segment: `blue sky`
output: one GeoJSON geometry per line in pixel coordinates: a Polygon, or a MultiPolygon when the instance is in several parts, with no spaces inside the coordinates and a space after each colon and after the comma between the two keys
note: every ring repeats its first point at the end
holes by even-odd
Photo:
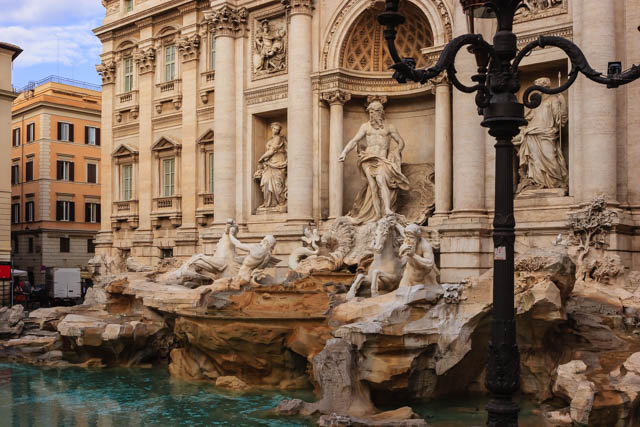
{"type": "Polygon", "coordinates": [[[100,0],[0,0],[0,41],[16,44],[22,48],[24,52],[14,62],[12,79],[14,87],[21,88],[31,81],[36,81],[53,74],[100,85],[100,79],[95,70],[95,64],[99,63],[99,55],[101,51],[101,44],[91,30],[101,25],[105,10],[100,0]]]}

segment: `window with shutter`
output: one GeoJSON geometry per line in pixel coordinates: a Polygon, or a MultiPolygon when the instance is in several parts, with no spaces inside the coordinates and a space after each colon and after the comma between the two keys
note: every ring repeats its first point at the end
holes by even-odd
{"type": "Polygon", "coordinates": [[[174,167],[175,165],[173,157],[169,159],[163,159],[163,197],[169,197],[174,195],[174,188],[175,172],[174,167]]]}
{"type": "Polygon", "coordinates": [[[16,203],[12,204],[11,217],[11,222],[14,224],[18,224],[20,221],[20,204],[16,203]]]}
{"type": "Polygon", "coordinates": [[[27,222],[31,222],[35,221],[35,202],[33,201],[27,201],[25,205],[25,221],[27,222]]]}
{"type": "Polygon", "coordinates": [[[98,146],[102,145],[100,143],[100,128],[95,128],[96,130],[96,145],[98,146]]]}
{"type": "Polygon", "coordinates": [[[70,238],[66,237],[61,237],[60,240],[60,252],[62,253],[66,253],[70,252],[70,238]]]}
{"type": "Polygon", "coordinates": [[[69,124],[69,141],[72,142],[74,141],[74,126],[73,124],[69,124]]]}
{"type": "Polygon", "coordinates": [[[165,47],[165,81],[172,81],[175,77],[176,66],[175,55],[175,48],[174,44],[169,46],[165,47]]]}
{"type": "Polygon", "coordinates": [[[69,204],[69,220],[70,222],[74,222],[75,220],[75,202],[68,202],[69,204]]]}
{"type": "Polygon", "coordinates": [[[33,161],[27,161],[25,165],[25,181],[33,181],[33,161]]]}
{"type": "Polygon", "coordinates": [[[97,183],[97,165],[92,163],[88,163],[87,166],[87,182],[90,183],[97,183]]]}
{"type": "Polygon", "coordinates": [[[21,141],[20,140],[20,128],[16,128],[14,129],[13,130],[13,146],[19,146],[21,141]]]}
{"type": "Polygon", "coordinates": [[[92,145],[97,145],[97,128],[89,126],[85,126],[85,144],[92,145]]]}
{"type": "Polygon", "coordinates": [[[35,124],[33,123],[29,123],[27,126],[27,142],[31,142],[35,140],[35,124]]]}
{"type": "Polygon", "coordinates": [[[98,223],[100,220],[99,213],[100,209],[100,205],[96,203],[85,203],[85,222],[88,223],[98,223]]]}
{"type": "Polygon", "coordinates": [[[69,161],[63,160],[57,160],[57,179],[67,181],[74,181],[74,163],[69,161]]]}
{"type": "Polygon", "coordinates": [[[62,180],[64,176],[64,170],[63,161],[58,160],[56,163],[56,179],[58,180],[62,180]]]}
{"type": "Polygon", "coordinates": [[[72,162],[66,162],[68,165],[69,169],[68,180],[73,182],[75,180],[74,177],[74,163],[72,162]]]}
{"type": "Polygon", "coordinates": [[[95,240],[93,239],[88,239],[87,242],[87,252],[90,253],[95,253],[95,240]]]}
{"type": "Polygon", "coordinates": [[[63,203],[62,201],[57,201],[56,204],[56,220],[58,221],[62,221],[64,216],[64,212],[63,203]]]}
{"type": "Polygon", "coordinates": [[[68,222],[66,221],[75,222],[75,202],[65,201],[56,201],[56,221],[63,221],[68,222]]]}
{"type": "Polygon", "coordinates": [[[14,185],[19,184],[20,180],[19,165],[12,165],[11,170],[11,181],[12,185],[14,185]]]}

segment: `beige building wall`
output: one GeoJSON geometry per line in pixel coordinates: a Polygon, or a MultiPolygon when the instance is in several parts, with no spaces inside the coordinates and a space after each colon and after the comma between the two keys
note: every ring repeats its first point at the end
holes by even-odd
{"type": "Polygon", "coordinates": [[[0,129],[4,130],[0,135],[0,159],[4,159],[4,164],[0,169],[0,261],[7,262],[11,260],[11,221],[11,193],[10,164],[11,136],[8,130],[11,123],[11,106],[13,101],[17,95],[13,90],[12,83],[12,61],[23,51],[16,46],[9,44],[0,42],[0,129]]]}
{"type": "MultiPolygon", "coordinates": [[[[451,89],[446,79],[422,84],[397,85],[387,70],[389,59],[375,16],[384,3],[360,0],[232,1],[149,0],[135,3],[129,12],[120,0],[105,0],[105,22],[94,31],[103,43],[102,61],[97,68],[103,78],[103,215],[98,244],[100,253],[111,254],[122,250],[151,265],[172,254],[184,259],[197,252],[212,253],[227,218],[232,217],[240,224],[240,238],[256,241],[269,232],[278,239],[277,254],[285,256],[298,246],[306,224],[327,228],[334,217],[348,213],[362,181],[354,154],[342,166],[334,158],[366,118],[364,106],[370,96],[385,100],[387,116],[408,143],[402,161],[409,165],[428,164],[435,172],[435,215],[427,222],[439,245],[443,280],[451,281],[482,273],[492,266],[491,229],[494,193],[494,143],[481,126],[473,96],[451,89]],[[254,178],[271,122],[282,122],[288,141],[288,204],[286,209],[261,211],[262,193],[254,178]],[[265,20],[279,33],[286,59],[268,72],[261,70],[256,38],[265,20]],[[164,193],[164,163],[173,158],[173,192],[164,193]],[[123,176],[125,169],[136,183],[123,201],[123,176]],[[175,57],[168,58],[167,49],[173,45],[175,57]],[[176,73],[167,78],[167,66],[176,73]]],[[[603,191],[620,218],[610,245],[629,267],[640,268],[638,222],[640,211],[640,179],[632,166],[640,159],[639,126],[634,98],[638,84],[612,91],[599,88],[582,77],[566,95],[570,118],[564,137],[570,182],[568,192],[516,199],[517,250],[552,244],[558,234],[567,232],[567,216],[603,191]],[[595,113],[606,126],[600,133],[591,132],[595,113]],[[589,172],[603,158],[598,174],[589,172]]],[[[518,15],[515,27],[520,47],[541,35],[557,35],[579,42],[599,70],[606,71],[606,62],[618,58],[627,66],[639,62],[636,23],[640,8],[636,1],[566,0],[518,15]],[[600,32],[586,33],[596,26],[600,32]]],[[[433,63],[446,43],[467,30],[458,0],[407,0],[402,7],[408,21],[398,38],[403,56],[414,56],[421,67],[433,63]]],[[[567,80],[569,61],[558,49],[537,49],[522,62],[523,92],[537,77],[550,77],[554,86],[567,80]]],[[[460,77],[467,80],[477,68],[469,54],[456,64],[460,77]]],[[[486,22],[481,29],[489,39],[493,30],[486,22]]]]}

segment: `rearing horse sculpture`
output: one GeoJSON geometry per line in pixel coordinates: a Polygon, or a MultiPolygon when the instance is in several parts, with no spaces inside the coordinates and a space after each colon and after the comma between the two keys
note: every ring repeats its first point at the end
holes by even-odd
{"type": "Polygon", "coordinates": [[[404,263],[402,259],[399,255],[397,246],[398,236],[403,236],[404,232],[403,228],[397,221],[395,215],[389,215],[378,220],[375,232],[375,239],[371,247],[374,253],[374,257],[367,274],[359,274],[353,283],[347,295],[347,300],[353,299],[356,295],[363,282],[369,283],[371,287],[371,296],[375,297],[379,295],[380,285],[390,291],[398,287],[402,274],[404,263]]]}

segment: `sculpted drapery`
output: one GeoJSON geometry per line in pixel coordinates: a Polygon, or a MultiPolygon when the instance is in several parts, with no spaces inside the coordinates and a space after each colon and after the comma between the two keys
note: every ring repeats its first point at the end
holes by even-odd
{"type": "Polygon", "coordinates": [[[266,144],[266,151],[258,161],[258,169],[255,174],[255,179],[259,181],[259,184],[263,194],[264,202],[259,208],[268,208],[285,207],[287,203],[287,141],[285,136],[281,135],[282,126],[276,122],[271,125],[272,137],[266,144]]]}
{"type": "Polygon", "coordinates": [[[363,124],[354,138],[348,143],[340,157],[339,161],[344,161],[345,157],[353,148],[357,147],[358,165],[366,182],[356,198],[352,209],[348,216],[352,217],[356,223],[375,221],[397,211],[397,203],[398,190],[409,190],[409,181],[401,170],[401,153],[404,148],[405,143],[394,126],[385,122],[383,106],[379,101],[373,101],[367,109],[371,117],[368,123],[363,124]],[[365,139],[365,144],[359,144],[365,139]],[[395,145],[391,146],[394,140],[395,145]]]}
{"type": "MultiPolygon", "coordinates": [[[[529,123],[514,140],[514,144],[518,146],[519,168],[520,180],[517,191],[521,192],[529,189],[566,189],[568,182],[568,173],[565,159],[562,150],[560,137],[562,128],[567,124],[568,116],[567,103],[562,95],[543,95],[543,100],[539,108],[527,111],[526,118],[529,123]]],[[[550,88],[550,78],[537,79],[536,84],[550,88]]]]}

